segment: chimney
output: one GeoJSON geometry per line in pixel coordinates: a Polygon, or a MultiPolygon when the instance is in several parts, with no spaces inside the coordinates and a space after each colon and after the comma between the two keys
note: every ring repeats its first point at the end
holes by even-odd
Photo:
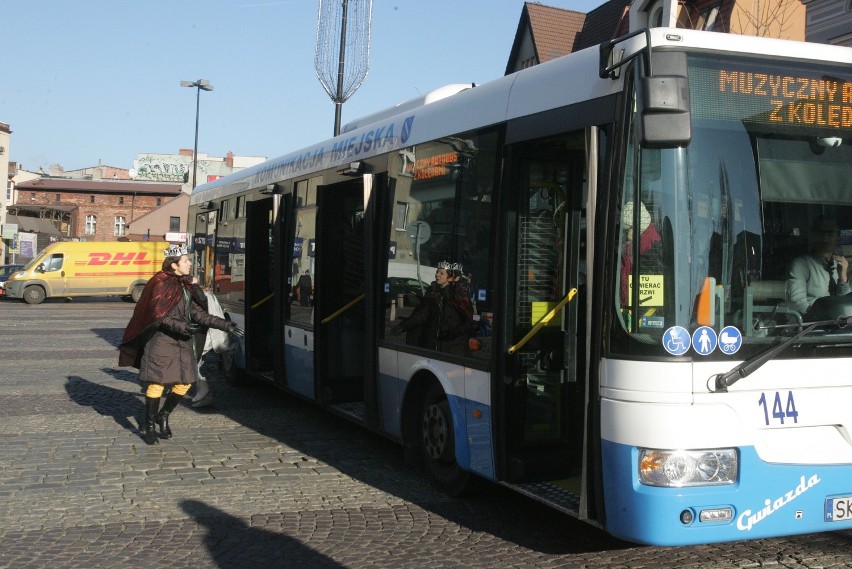
{"type": "Polygon", "coordinates": [[[188,156],[192,157],[193,155],[193,149],[179,149],[179,155],[182,156],[188,156]]]}
{"type": "Polygon", "coordinates": [[[233,169],[234,163],[234,155],[233,153],[229,151],[226,156],[226,160],[225,160],[227,168],[233,169]]]}

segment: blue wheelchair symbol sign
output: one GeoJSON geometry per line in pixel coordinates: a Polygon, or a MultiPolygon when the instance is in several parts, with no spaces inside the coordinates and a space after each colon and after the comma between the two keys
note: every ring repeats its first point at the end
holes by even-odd
{"type": "Polygon", "coordinates": [[[692,346],[699,355],[708,355],[716,349],[717,343],[717,336],[715,331],[708,326],[701,326],[692,334],[692,346]]]}
{"type": "Polygon", "coordinates": [[[688,351],[690,344],[690,336],[688,331],[684,328],[680,326],[672,326],[665,331],[662,338],[663,345],[667,352],[676,356],[682,355],[688,351]]]}
{"type": "Polygon", "coordinates": [[[736,353],[740,348],[742,344],[742,334],[738,329],[732,326],[727,326],[721,330],[719,337],[719,347],[722,352],[729,355],[736,353]]]}

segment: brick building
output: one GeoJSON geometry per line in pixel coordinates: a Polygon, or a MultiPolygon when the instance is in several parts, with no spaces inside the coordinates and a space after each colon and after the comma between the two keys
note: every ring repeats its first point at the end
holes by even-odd
{"type": "MultiPolygon", "coordinates": [[[[16,187],[16,203],[7,206],[8,213],[19,218],[32,217],[49,220],[57,229],[62,239],[82,239],[96,241],[111,241],[129,238],[129,227],[136,220],[182,195],[182,184],[173,184],[127,181],[82,180],[55,178],[43,178],[20,183],[16,187]]],[[[152,234],[160,238],[169,228],[151,228],[152,234]]],[[[186,212],[180,220],[181,232],[186,230],[186,212]]]]}

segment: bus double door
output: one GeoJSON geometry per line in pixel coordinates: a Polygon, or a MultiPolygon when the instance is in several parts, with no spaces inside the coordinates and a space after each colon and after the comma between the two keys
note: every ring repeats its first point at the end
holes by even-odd
{"type": "Polygon", "coordinates": [[[382,204],[387,201],[386,176],[364,175],[340,183],[319,187],[317,194],[317,225],[315,333],[316,396],[319,401],[370,424],[378,423],[376,382],[377,350],[375,341],[378,318],[374,309],[380,302],[379,276],[372,267],[379,267],[383,249],[379,240],[375,239],[376,229],[387,214],[382,204]]]}
{"type": "Polygon", "coordinates": [[[584,393],[581,380],[585,365],[576,347],[584,345],[584,339],[578,342],[584,317],[582,310],[585,294],[580,261],[584,220],[582,215],[584,158],[584,136],[576,134],[509,146],[509,204],[505,216],[508,267],[513,267],[504,277],[507,292],[504,305],[508,321],[498,388],[501,415],[499,440],[503,441],[502,454],[505,480],[516,483],[562,480],[569,490],[579,493],[583,424],[582,414],[584,393]],[[536,324],[553,309],[557,311],[548,324],[529,336],[536,324]],[[575,288],[579,291],[560,308],[575,288]]]}
{"type": "Polygon", "coordinates": [[[277,300],[274,287],[275,254],[272,239],[274,203],[272,197],[246,203],[246,218],[245,249],[248,253],[245,257],[244,275],[246,351],[246,370],[256,375],[272,379],[275,365],[276,346],[279,338],[276,314],[277,300]]]}

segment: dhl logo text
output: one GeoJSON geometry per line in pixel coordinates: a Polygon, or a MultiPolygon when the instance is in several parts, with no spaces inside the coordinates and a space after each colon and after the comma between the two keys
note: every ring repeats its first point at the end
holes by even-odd
{"type": "Polygon", "coordinates": [[[124,253],[120,252],[113,254],[102,252],[100,253],[97,252],[93,253],[89,253],[89,258],[88,265],[102,266],[103,265],[150,265],[153,261],[147,258],[147,252],[134,252],[124,253]]]}

